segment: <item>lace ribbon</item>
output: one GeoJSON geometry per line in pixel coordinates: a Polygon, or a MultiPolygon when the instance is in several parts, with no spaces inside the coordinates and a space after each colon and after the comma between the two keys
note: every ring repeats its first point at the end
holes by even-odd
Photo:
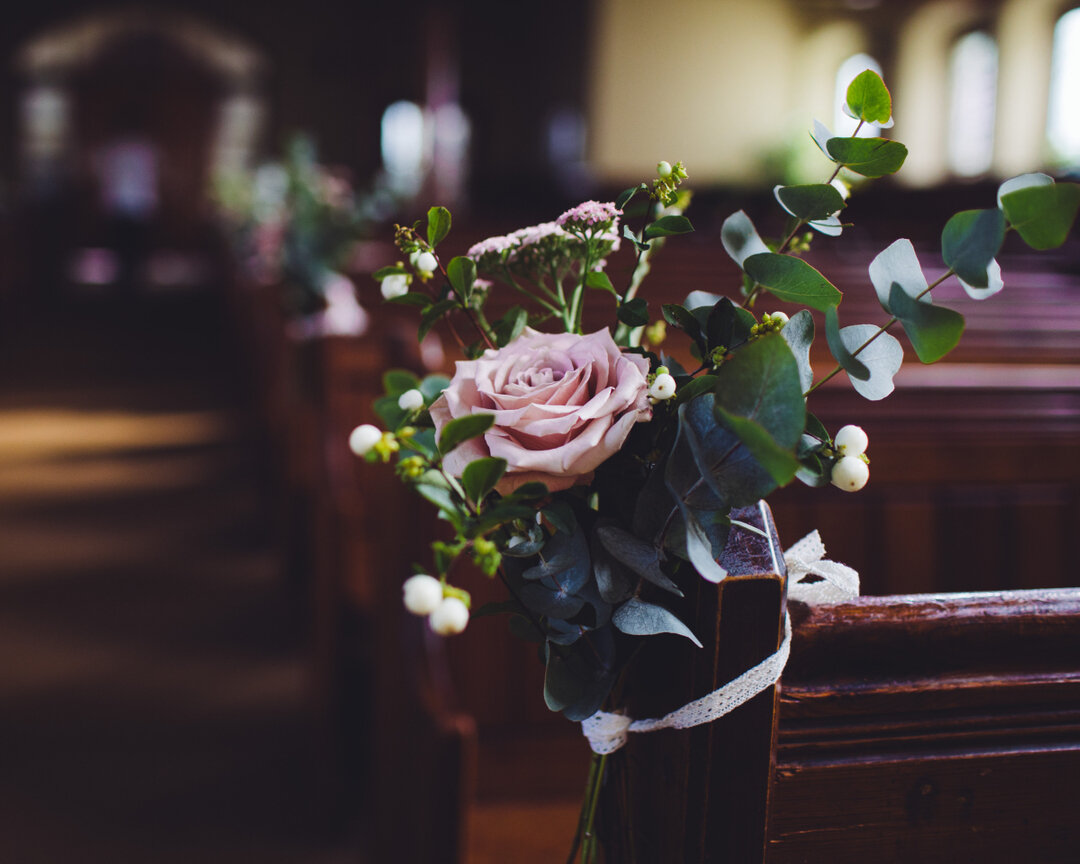
{"type": "MultiPolygon", "coordinates": [[[[666,728],[686,729],[716,720],[753,698],[778,682],[790,654],[791,628],[790,617],[785,613],[783,639],[777,651],[741,675],[705,696],[687,704],[661,718],[635,720],[623,714],[600,711],[583,721],[582,730],[594,753],[601,755],[613,753],[625,745],[630,732],[648,732],[666,728]]],[[[857,572],[844,565],[824,559],[825,549],[818,532],[814,531],[790,548],[784,556],[788,572],[788,597],[813,605],[841,602],[858,596],[859,580],[857,572]],[[812,574],[819,581],[807,582],[801,581],[812,574]]]]}

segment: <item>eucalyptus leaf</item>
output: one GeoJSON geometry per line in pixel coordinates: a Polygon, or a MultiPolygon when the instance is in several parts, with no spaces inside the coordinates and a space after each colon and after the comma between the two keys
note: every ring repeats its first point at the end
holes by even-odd
{"type": "Polygon", "coordinates": [[[731,413],[718,404],[715,412],[723,424],[733,431],[750,451],[758,462],[771,476],[778,485],[784,485],[792,479],[799,467],[798,460],[790,450],[780,447],[766,430],[754,420],[731,413]]]}
{"type": "Polygon", "coordinates": [[[749,340],[753,327],[757,322],[752,313],[734,304],[727,296],[718,299],[709,311],[705,321],[704,332],[708,349],[723,347],[731,349],[741,346],[749,340]]]}
{"type": "Polygon", "coordinates": [[[470,500],[480,503],[487,494],[493,490],[497,482],[501,479],[507,468],[507,463],[505,459],[493,457],[486,457],[471,461],[464,469],[462,475],[462,485],[470,500]]]}
{"type": "Polygon", "coordinates": [[[799,219],[807,221],[825,220],[845,207],[844,201],[838,190],[830,184],[807,184],[805,185],[786,186],[778,185],[774,187],[774,196],[787,213],[799,219]]]}
{"type": "Polygon", "coordinates": [[[833,137],[826,142],[826,151],[832,159],[852,171],[863,176],[874,178],[894,174],[902,167],[907,155],[907,148],[899,142],[882,138],[842,137],[833,137]]]}
{"type": "Polygon", "coordinates": [[[841,338],[837,310],[833,308],[826,311],[825,317],[827,342],[833,356],[852,380],[867,381],[870,377],[870,371],[860,359],[854,355],[841,338]]]}
{"type": "Polygon", "coordinates": [[[891,95],[880,76],[872,70],[867,69],[855,77],[848,86],[846,94],[846,106],[852,116],[869,123],[884,124],[890,120],[892,111],[891,95]]]}
{"type": "Polygon", "coordinates": [[[808,390],[813,384],[813,373],[810,362],[810,350],[815,337],[815,326],[811,313],[807,310],[802,310],[791,317],[780,333],[789,346],[798,366],[800,383],[804,392],[808,390]]]}
{"type": "Polygon", "coordinates": [[[685,216],[677,215],[668,215],[660,218],[645,227],[643,239],[648,240],[693,232],[694,228],[690,222],[685,216]]]}
{"type": "Polygon", "coordinates": [[[911,241],[907,239],[898,239],[875,257],[869,266],[869,275],[880,303],[885,311],[891,313],[889,306],[889,297],[894,283],[899,284],[907,295],[926,303],[931,303],[931,294],[927,292],[928,284],[911,241]]]}
{"type": "Polygon", "coordinates": [[[1051,185],[1029,186],[1001,195],[1001,207],[1008,220],[1028,245],[1037,250],[1055,249],[1063,244],[1071,229],[1080,208],[1080,185],[1073,183],[1055,183],[1051,185]]]}
{"type": "Polygon", "coordinates": [[[987,284],[984,288],[970,285],[962,279],[959,279],[961,285],[969,297],[976,300],[983,300],[1001,291],[1004,285],[999,264],[996,259],[991,261],[987,268],[987,284]]]}
{"type": "MultiPolygon", "coordinates": [[[[976,287],[988,287],[988,267],[1000,249],[1005,235],[1006,217],[999,209],[964,210],[950,218],[942,232],[942,255],[945,262],[964,282],[976,287]]],[[[1023,195],[1029,190],[1023,190],[1012,195],[1023,195]]],[[[1036,187],[1034,191],[1049,187],[1036,187]]]]}
{"type": "Polygon", "coordinates": [[[997,193],[997,206],[1001,208],[1004,195],[1029,187],[1051,185],[1056,181],[1050,176],[1040,172],[1018,175],[1005,181],[999,187],[997,193]]]}
{"type": "Polygon", "coordinates": [[[451,214],[445,207],[437,206],[429,209],[427,216],[427,236],[428,244],[433,248],[447,236],[451,226],[451,214]]]}
{"type": "Polygon", "coordinates": [[[630,327],[638,327],[647,325],[649,321],[647,301],[643,298],[635,297],[620,305],[617,309],[616,314],[619,321],[630,327]]]}
{"type": "Polygon", "coordinates": [[[617,608],[613,613],[612,620],[615,627],[627,635],[646,636],[666,633],[684,636],[700,648],[702,644],[687,626],[668,610],[660,606],[632,598],[617,608]]]}
{"type": "Polygon", "coordinates": [[[429,404],[435,400],[449,386],[450,380],[446,376],[440,375],[431,375],[424,378],[417,387],[425,397],[425,401],[429,404]]]}
{"type": "Polygon", "coordinates": [[[406,370],[394,369],[384,373],[382,381],[384,392],[389,396],[397,397],[410,390],[419,388],[420,382],[418,377],[413,373],[406,370]]]}
{"type": "Polygon", "coordinates": [[[721,235],[722,244],[731,258],[742,268],[746,259],[751,256],[769,252],[768,246],[762,241],[749,217],[744,211],[740,210],[726,218],[722,226],[721,235]]]}
{"type": "Polygon", "coordinates": [[[603,628],[589,634],[589,639],[580,639],[567,649],[546,645],[545,701],[550,710],[562,712],[567,719],[577,723],[586,719],[602,707],[614,681],[615,646],[611,628],[603,628]]]}
{"type": "Polygon", "coordinates": [[[438,447],[440,452],[445,455],[463,442],[479,436],[488,430],[494,424],[494,414],[480,413],[468,415],[449,421],[442,429],[438,439],[438,447]]]}
{"type": "Polygon", "coordinates": [[[900,320],[919,359],[924,363],[936,362],[954,348],[964,331],[964,319],[961,314],[941,306],[920,303],[913,300],[897,285],[892,290],[890,297],[890,307],[896,317],[900,320]]]}
{"type": "Polygon", "coordinates": [[[554,590],[570,595],[579,591],[588,579],[591,571],[590,557],[587,542],[583,532],[578,528],[571,534],[557,532],[549,539],[542,552],[540,562],[524,571],[523,578],[530,582],[542,582],[554,590]]]}
{"type": "MultiPolygon", "coordinates": [[[[862,397],[872,401],[882,400],[894,390],[893,378],[901,367],[903,360],[903,349],[899,341],[887,332],[882,332],[859,353],[857,358],[869,372],[869,377],[865,379],[854,377],[849,378],[853,387],[862,397]]],[[[864,345],[881,328],[868,324],[842,327],[839,332],[840,340],[849,352],[854,352],[864,345]]]]}
{"type": "Polygon", "coordinates": [[[749,256],[744,263],[745,272],[754,280],[779,299],[802,304],[821,311],[838,305],[842,298],[841,292],[826,279],[821,273],[801,259],[792,256],[773,253],[761,253],[749,256]]]}
{"type": "Polygon", "coordinates": [[[660,568],[663,557],[661,549],[612,524],[600,524],[595,530],[600,543],[613,558],[624,565],[637,575],[656,586],[682,597],[682,592],[660,568]]]}

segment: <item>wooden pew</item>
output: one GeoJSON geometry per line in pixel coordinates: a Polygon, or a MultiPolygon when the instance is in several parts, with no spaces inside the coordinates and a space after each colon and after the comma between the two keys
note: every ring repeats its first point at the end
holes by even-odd
{"type": "Polygon", "coordinates": [[[1063,590],[861,598],[850,604],[810,609],[791,603],[796,622],[791,658],[781,684],[778,750],[770,805],[768,863],[887,861],[1073,862],[1080,837],[1076,808],[1080,788],[1080,588],[1063,590]]]}

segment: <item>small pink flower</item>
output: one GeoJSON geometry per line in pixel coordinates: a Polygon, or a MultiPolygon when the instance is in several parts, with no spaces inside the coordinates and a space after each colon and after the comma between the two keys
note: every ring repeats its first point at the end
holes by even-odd
{"type": "Polygon", "coordinates": [[[610,229],[621,214],[621,210],[617,209],[614,203],[591,200],[578,205],[563,213],[557,220],[557,224],[567,230],[580,230],[593,229],[599,226],[610,229]]]}
{"type": "Polygon", "coordinates": [[[540,333],[527,328],[523,335],[505,348],[488,350],[478,361],[458,361],[452,383],[429,409],[438,433],[450,420],[476,413],[495,414],[495,424],[482,436],[466,442],[444,457],[444,468],[459,477],[468,462],[492,455],[507,460],[507,472],[495,489],[505,495],[528,481],[541,481],[553,492],[590,481],[594,469],[620,449],[634,423],[651,419],[647,382],[648,360],[637,354],[622,354],[606,328],[589,335],[540,333]]]}

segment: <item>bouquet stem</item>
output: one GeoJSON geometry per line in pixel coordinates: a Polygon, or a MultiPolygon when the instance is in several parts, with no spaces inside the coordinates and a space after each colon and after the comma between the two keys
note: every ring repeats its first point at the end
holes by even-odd
{"type": "Polygon", "coordinates": [[[599,843],[594,829],[597,806],[607,766],[608,754],[600,755],[592,753],[589,772],[577,830],[566,864],[573,864],[579,849],[581,854],[580,864],[596,864],[599,860],[599,843]]]}

